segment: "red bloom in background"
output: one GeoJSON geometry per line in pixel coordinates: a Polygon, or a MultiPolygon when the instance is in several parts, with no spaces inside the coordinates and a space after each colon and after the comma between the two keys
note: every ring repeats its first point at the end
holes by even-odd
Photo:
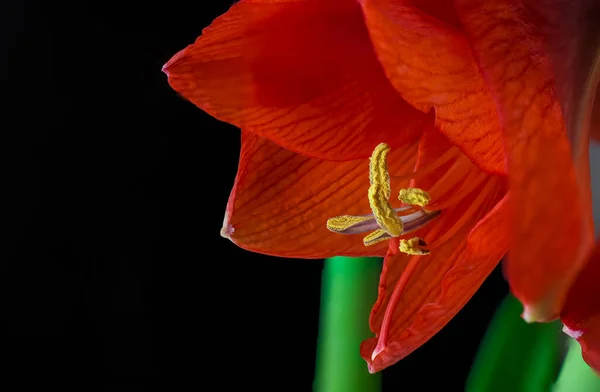
{"type": "MultiPolygon", "coordinates": [[[[371,315],[371,328],[377,336],[362,344],[361,351],[372,372],[385,368],[414,350],[439,330],[460,310],[510,247],[506,270],[513,292],[525,303],[525,317],[533,322],[558,317],[569,288],[584,265],[592,240],[586,120],[593,95],[589,60],[580,44],[587,35],[581,34],[562,41],[575,26],[561,20],[563,2],[548,1],[340,0],[242,0],[211,24],[197,41],[173,57],[164,67],[172,87],[208,113],[243,129],[240,165],[227,208],[222,234],[246,249],[280,256],[318,258],[339,255],[386,255],[377,301],[371,315]],[[396,205],[390,194],[413,187],[427,195],[426,203],[405,197],[396,205]],[[332,230],[349,234],[343,236],[326,229],[325,222],[333,216],[346,216],[329,221],[332,230]],[[578,78],[565,71],[569,66],[582,67],[578,78]],[[373,230],[364,242],[358,234],[373,230]]],[[[569,11],[579,18],[589,12],[590,1],[569,2],[569,11]]]]}

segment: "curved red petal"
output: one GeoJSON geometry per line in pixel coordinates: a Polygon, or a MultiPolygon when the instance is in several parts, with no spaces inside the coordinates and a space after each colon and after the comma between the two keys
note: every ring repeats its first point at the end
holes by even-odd
{"type": "Polygon", "coordinates": [[[586,265],[575,281],[568,294],[565,306],[560,315],[563,323],[568,329],[569,334],[577,339],[582,347],[582,353],[586,362],[598,372],[600,372],[600,286],[597,282],[600,282],[600,242],[597,242],[596,247],[588,260],[586,265]]]}
{"type": "MultiPolygon", "coordinates": [[[[504,255],[508,245],[506,214],[506,197],[498,201],[503,192],[500,178],[489,178],[489,201],[469,219],[469,223],[447,243],[428,256],[412,257],[397,252],[398,241],[392,241],[385,260],[379,290],[379,296],[371,314],[371,329],[378,336],[365,341],[361,346],[361,355],[368,363],[370,372],[377,372],[395,363],[419,347],[439,331],[467,302],[504,255]]],[[[471,201],[467,199],[453,211],[441,216],[440,221],[425,237],[427,243],[452,223],[446,221],[456,220],[471,201]]]]}
{"type": "Polygon", "coordinates": [[[454,0],[462,23],[469,35],[478,63],[493,94],[502,124],[507,154],[511,194],[511,219],[513,223],[510,253],[505,268],[513,292],[525,305],[524,318],[529,321],[549,320],[558,316],[567,290],[581,267],[585,250],[592,241],[585,214],[565,123],[556,92],[556,85],[544,42],[525,7],[510,0],[487,2],[471,0],[454,0]]]}
{"type": "Polygon", "coordinates": [[[311,157],[339,161],[368,157],[378,143],[385,142],[394,148],[418,139],[422,128],[433,121],[433,117],[416,110],[402,99],[389,83],[373,51],[360,8],[354,0],[325,1],[319,0],[264,2],[242,0],[213,22],[194,43],[173,57],[164,67],[171,86],[196,105],[217,118],[269,139],[289,150],[311,157]]]}
{"type": "Polygon", "coordinates": [[[600,2],[593,0],[574,0],[567,2],[560,0],[522,0],[530,23],[535,26],[535,34],[542,37],[546,56],[552,68],[556,86],[556,96],[560,105],[565,122],[567,136],[570,142],[579,188],[583,232],[587,234],[581,245],[583,249],[592,246],[593,234],[592,204],[590,186],[590,171],[589,150],[590,136],[594,137],[594,131],[600,123],[594,112],[594,99],[600,79],[600,26],[597,22],[597,16],[600,12],[600,2]]]}
{"type": "MultiPolygon", "coordinates": [[[[557,92],[567,124],[567,129],[576,158],[578,148],[587,149],[587,137],[583,137],[582,133],[588,133],[589,112],[592,108],[592,100],[597,93],[597,89],[600,78],[600,26],[597,22],[597,17],[600,13],[600,2],[593,0],[573,0],[569,1],[557,0],[521,0],[529,16],[544,39],[545,43],[545,48],[553,68],[557,86],[557,92]],[[584,140],[583,145],[579,146],[579,140],[584,140]]],[[[598,132],[596,127],[592,127],[592,133],[598,132]]]]}
{"type": "Polygon", "coordinates": [[[506,173],[501,130],[496,108],[488,88],[479,70],[467,38],[448,22],[452,22],[452,14],[442,21],[431,15],[431,7],[419,8],[419,2],[391,0],[361,0],[368,29],[379,59],[394,87],[407,101],[420,110],[427,112],[434,108],[436,125],[443,133],[483,170],[493,173],[506,173]]]}
{"type": "MultiPolygon", "coordinates": [[[[369,188],[368,159],[345,162],[331,162],[306,157],[287,150],[266,139],[249,132],[243,132],[242,147],[238,172],[228,204],[222,234],[241,247],[257,252],[286,257],[309,258],[321,258],[339,255],[354,256],[384,256],[388,245],[384,242],[368,247],[363,246],[362,235],[343,235],[330,232],[326,227],[327,218],[347,214],[362,215],[370,213],[367,194],[369,188]]],[[[415,163],[417,144],[393,151],[388,156],[390,172],[399,174],[412,171],[415,163]]]]}

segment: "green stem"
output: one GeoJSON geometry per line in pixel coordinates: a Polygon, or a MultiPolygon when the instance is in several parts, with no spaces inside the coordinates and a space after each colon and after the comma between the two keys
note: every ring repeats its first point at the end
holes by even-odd
{"type": "Polygon", "coordinates": [[[361,358],[359,350],[361,341],[372,336],[368,324],[370,310],[376,299],[379,277],[381,270],[381,260],[376,258],[361,258],[336,257],[326,259],[322,279],[322,296],[316,371],[314,385],[314,392],[378,392],[381,388],[381,373],[373,374],[368,373],[366,362],[361,358]]]}
{"type": "Polygon", "coordinates": [[[520,302],[512,295],[508,295],[496,311],[480,344],[479,349],[466,384],[465,392],[549,392],[556,379],[556,371],[560,363],[561,339],[560,322],[527,324],[520,316],[523,308],[520,302]]]}
{"type": "Polygon", "coordinates": [[[569,338],[569,346],[567,354],[565,358],[557,381],[552,392],[585,392],[600,391],[600,378],[585,362],[582,358],[580,345],[575,339],[569,338]]]}

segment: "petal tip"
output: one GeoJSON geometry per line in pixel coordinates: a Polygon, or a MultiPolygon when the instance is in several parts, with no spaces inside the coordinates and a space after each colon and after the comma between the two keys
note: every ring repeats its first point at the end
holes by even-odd
{"type": "Polygon", "coordinates": [[[527,323],[531,323],[535,322],[535,320],[530,309],[526,308],[525,308],[523,312],[521,314],[521,318],[527,323]]]}
{"type": "Polygon", "coordinates": [[[385,349],[385,346],[378,344],[373,351],[371,356],[371,360],[374,361],[379,354],[385,349]]]}
{"type": "Polygon", "coordinates": [[[231,237],[235,230],[235,228],[230,224],[229,219],[229,215],[227,212],[224,217],[223,224],[220,233],[222,237],[230,240],[233,241],[232,237],[231,237]]]}
{"type": "Polygon", "coordinates": [[[555,310],[556,298],[556,293],[552,293],[544,299],[533,304],[524,304],[524,308],[521,316],[524,321],[528,323],[541,322],[547,322],[555,320],[558,316],[555,310]]]}
{"type": "Polygon", "coordinates": [[[528,306],[524,306],[524,309],[521,315],[521,318],[527,323],[532,323],[540,321],[540,316],[539,312],[536,311],[535,307],[528,306]]]}
{"type": "Polygon", "coordinates": [[[583,332],[579,330],[574,330],[570,328],[566,325],[563,325],[562,331],[567,335],[575,339],[579,339],[583,334],[583,332]]]}
{"type": "Polygon", "coordinates": [[[370,363],[368,363],[367,369],[368,367],[368,371],[370,374],[374,374],[377,373],[377,369],[375,369],[375,367],[370,363]]]}
{"type": "Polygon", "coordinates": [[[168,78],[170,75],[170,73],[168,69],[169,62],[168,62],[166,63],[165,63],[161,69],[161,71],[167,75],[168,78]]]}
{"type": "Polygon", "coordinates": [[[168,62],[164,64],[161,70],[168,76],[166,77],[170,77],[172,72],[171,71],[178,62],[184,57],[185,53],[187,50],[187,48],[181,50],[172,57],[168,62]]]}

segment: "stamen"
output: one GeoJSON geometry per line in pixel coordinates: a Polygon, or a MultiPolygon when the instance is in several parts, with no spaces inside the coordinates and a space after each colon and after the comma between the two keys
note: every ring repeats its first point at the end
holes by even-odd
{"type": "Polygon", "coordinates": [[[408,240],[404,239],[400,240],[399,249],[402,252],[411,255],[426,255],[430,253],[429,250],[423,248],[427,245],[424,240],[418,237],[414,237],[408,240]]]}
{"type": "Polygon", "coordinates": [[[383,194],[388,200],[391,194],[390,179],[387,164],[387,155],[391,149],[386,143],[380,143],[374,150],[370,158],[369,175],[370,184],[378,184],[382,186],[383,194]]]}
{"type": "MultiPolygon", "coordinates": [[[[401,190],[399,199],[409,205],[396,209],[392,208],[389,199],[391,193],[390,178],[387,163],[387,155],[391,148],[384,143],[380,143],[375,149],[370,159],[369,170],[370,186],[368,192],[368,200],[373,214],[360,216],[346,215],[333,217],[327,220],[327,228],[331,231],[342,234],[355,234],[374,230],[363,238],[364,245],[368,246],[420,229],[440,214],[439,210],[428,211],[421,208],[429,203],[430,197],[428,193],[418,188],[412,188],[401,190]]],[[[419,254],[426,254],[426,249],[418,248],[419,244],[404,240],[403,248],[419,254]]]]}
{"type": "Polygon", "coordinates": [[[441,211],[438,210],[429,212],[421,210],[412,214],[400,217],[404,224],[404,229],[402,234],[406,234],[417,230],[423,227],[441,214],[441,211]]]}
{"type": "Polygon", "coordinates": [[[381,143],[375,149],[370,159],[369,172],[369,177],[371,185],[368,192],[369,203],[376,221],[381,229],[382,229],[391,236],[399,236],[403,230],[403,225],[402,221],[397,215],[389,202],[389,198],[391,194],[390,179],[387,164],[387,155],[391,149],[386,143],[381,143]]]}
{"type": "MultiPolygon", "coordinates": [[[[376,231],[366,236],[363,241],[366,246],[372,245],[378,242],[373,240],[381,238],[381,241],[392,238],[392,236],[385,232],[386,236],[380,236],[378,230],[381,230],[377,223],[373,214],[358,216],[347,215],[330,218],[327,223],[327,227],[329,230],[339,234],[357,234],[375,230],[376,231]]],[[[425,211],[412,206],[405,206],[405,207],[394,209],[395,213],[400,214],[404,213],[404,215],[398,215],[403,225],[402,235],[418,230],[440,215],[441,211],[425,211]]]]}
{"type": "Polygon", "coordinates": [[[363,242],[365,246],[370,246],[380,242],[388,240],[392,238],[392,237],[383,230],[381,229],[377,229],[363,238],[363,242]]]}
{"type": "Polygon", "coordinates": [[[387,199],[384,195],[385,190],[378,184],[372,184],[368,192],[368,199],[375,219],[380,227],[387,233],[394,237],[401,235],[403,228],[403,222],[397,215],[387,199]]]}
{"type": "MultiPolygon", "coordinates": [[[[357,216],[349,215],[338,216],[328,219],[327,223],[327,227],[330,231],[341,234],[357,234],[362,233],[380,228],[373,214],[369,214],[365,215],[361,215],[357,216]]],[[[417,207],[409,206],[402,206],[404,207],[394,209],[396,214],[411,214],[415,212],[417,207]]]]}
{"type": "Polygon", "coordinates": [[[431,198],[429,194],[425,191],[421,189],[417,188],[409,188],[405,189],[401,189],[399,193],[398,199],[404,203],[410,205],[415,205],[423,207],[429,204],[431,198]]]}
{"type": "Polygon", "coordinates": [[[346,231],[359,224],[370,220],[374,218],[367,216],[360,216],[344,215],[342,216],[338,216],[328,219],[326,224],[328,229],[331,231],[340,233],[346,231]]]}

